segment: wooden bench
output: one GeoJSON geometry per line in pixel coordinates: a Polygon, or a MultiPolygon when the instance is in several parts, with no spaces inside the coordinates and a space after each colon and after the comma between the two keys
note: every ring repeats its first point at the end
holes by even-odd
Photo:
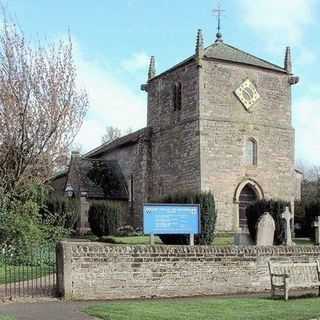
{"type": "Polygon", "coordinates": [[[318,260],[317,262],[307,263],[299,263],[277,262],[268,262],[271,281],[271,287],[272,297],[274,297],[277,289],[283,290],[285,300],[288,300],[289,289],[297,288],[313,288],[317,287],[319,290],[319,297],[320,295],[320,266],[318,260]]]}

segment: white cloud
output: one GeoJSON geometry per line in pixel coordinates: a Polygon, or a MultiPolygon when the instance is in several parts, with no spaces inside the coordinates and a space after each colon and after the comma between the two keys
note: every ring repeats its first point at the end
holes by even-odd
{"type": "Polygon", "coordinates": [[[136,92],[130,90],[126,85],[116,78],[102,62],[89,59],[84,57],[78,44],[74,42],[74,51],[78,74],[78,83],[87,90],[90,104],[90,108],[83,125],[74,143],[82,145],[83,151],[87,151],[101,144],[101,138],[107,125],[111,125],[119,128],[124,131],[129,127],[135,130],[142,128],[146,125],[146,100],[142,94],[141,96],[138,86],[136,92]]]}
{"type": "Polygon", "coordinates": [[[85,152],[101,144],[101,139],[103,135],[105,132],[105,126],[103,125],[103,121],[101,121],[93,119],[86,119],[84,122],[82,127],[76,139],[75,144],[75,148],[80,147],[81,151],[81,152],[85,152]]]}
{"type": "Polygon", "coordinates": [[[297,64],[303,66],[310,65],[314,64],[317,60],[317,57],[316,52],[306,47],[302,47],[304,48],[301,48],[300,53],[297,58],[295,62],[297,64]]]}
{"type": "Polygon", "coordinates": [[[314,21],[314,10],[315,0],[258,0],[254,1],[250,0],[242,0],[241,3],[245,23],[263,38],[270,49],[274,48],[279,45],[283,46],[284,44],[297,45],[303,40],[304,28],[314,21]]]}
{"type": "Polygon", "coordinates": [[[304,161],[308,163],[320,165],[320,132],[319,128],[320,114],[320,99],[316,100],[305,98],[298,101],[294,105],[294,113],[293,124],[296,130],[296,158],[304,161]]]}
{"type": "Polygon", "coordinates": [[[135,72],[144,69],[146,69],[148,66],[150,58],[145,52],[139,52],[133,54],[127,59],[123,61],[122,61],[121,65],[123,69],[130,72],[135,72]]]}

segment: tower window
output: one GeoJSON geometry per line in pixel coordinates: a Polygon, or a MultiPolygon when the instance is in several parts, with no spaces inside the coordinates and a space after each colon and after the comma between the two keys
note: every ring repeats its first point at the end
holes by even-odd
{"type": "Polygon", "coordinates": [[[130,177],[128,189],[129,201],[130,202],[132,203],[133,201],[133,185],[134,181],[133,176],[131,173],[130,177]]]}
{"type": "Polygon", "coordinates": [[[175,83],[173,89],[173,99],[174,111],[179,110],[181,110],[182,102],[182,85],[179,81],[178,83],[175,83]]]}
{"type": "Polygon", "coordinates": [[[257,164],[257,143],[255,139],[251,138],[249,138],[246,142],[246,155],[245,153],[246,159],[246,165],[252,165],[256,166],[257,164]]]}

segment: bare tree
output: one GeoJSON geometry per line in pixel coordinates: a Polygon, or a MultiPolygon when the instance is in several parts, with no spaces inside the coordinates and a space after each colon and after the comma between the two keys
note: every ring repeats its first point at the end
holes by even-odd
{"type": "Polygon", "coordinates": [[[302,184],[302,200],[306,203],[310,203],[316,201],[320,201],[320,166],[316,165],[308,164],[302,161],[299,161],[298,164],[299,169],[303,172],[304,176],[304,178],[302,184]]]}
{"type": "Polygon", "coordinates": [[[132,127],[128,127],[128,128],[122,131],[120,128],[111,126],[107,126],[106,128],[106,132],[103,136],[102,139],[102,143],[109,143],[121,137],[129,134],[133,132],[134,131],[132,127]]]}
{"type": "Polygon", "coordinates": [[[106,128],[106,132],[103,136],[102,139],[102,143],[108,143],[113,141],[122,136],[121,130],[119,128],[111,126],[107,126],[106,128]]]}
{"type": "Polygon", "coordinates": [[[65,160],[71,145],[81,126],[88,107],[87,94],[83,91],[78,90],[76,83],[76,70],[72,54],[72,44],[71,39],[54,44],[49,44],[44,47],[39,43],[35,48],[26,39],[21,29],[7,20],[4,13],[3,24],[0,33],[0,179],[7,182],[7,185],[13,187],[30,179],[36,178],[42,181],[48,178],[56,168],[60,166],[65,160]]]}

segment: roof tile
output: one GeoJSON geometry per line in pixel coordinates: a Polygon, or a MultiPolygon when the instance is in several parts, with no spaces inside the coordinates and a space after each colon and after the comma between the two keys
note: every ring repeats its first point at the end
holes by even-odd
{"type": "Polygon", "coordinates": [[[286,73],[285,69],[281,67],[259,58],[252,55],[243,51],[232,46],[222,42],[218,42],[213,44],[205,49],[205,57],[210,58],[233,62],[243,64],[251,65],[264,68],[282,72],[286,73]]]}

